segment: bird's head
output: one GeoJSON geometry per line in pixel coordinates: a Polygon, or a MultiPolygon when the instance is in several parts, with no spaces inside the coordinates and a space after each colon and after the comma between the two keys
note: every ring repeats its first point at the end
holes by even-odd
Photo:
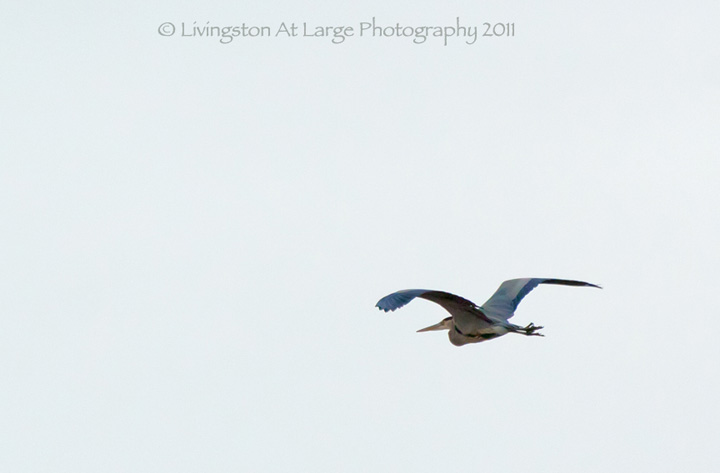
{"type": "Polygon", "coordinates": [[[439,331],[440,330],[450,330],[453,325],[452,316],[444,319],[440,322],[434,325],[417,330],[417,332],[439,331]]]}

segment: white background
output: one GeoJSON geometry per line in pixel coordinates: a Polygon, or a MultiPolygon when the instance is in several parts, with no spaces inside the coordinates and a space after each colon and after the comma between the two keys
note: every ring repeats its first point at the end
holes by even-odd
{"type": "Polygon", "coordinates": [[[265,3],[261,6],[230,2],[38,2],[4,5],[1,23],[0,262],[0,470],[11,472],[574,472],[719,471],[720,399],[717,291],[720,121],[720,5],[716,2],[492,2],[459,2],[265,3]],[[414,333],[448,315],[440,307],[422,300],[389,315],[372,307],[380,297],[399,289],[420,287],[454,292],[481,304],[504,279],[516,277],[576,278],[604,285],[605,289],[541,286],[524,300],[512,322],[544,325],[546,338],[508,337],[455,349],[443,333],[414,333]],[[339,46],[318,38],[238,38],[224,46],[215,38],[161,37],[157,27],[165,21],[220,25],[267,24],[356,25],[375,16],[378,22],[415,26],[515,22],[515,38],[482,38],[474,45],[433,40],[419,46],[406,38],[351,38],[339,46]]]}

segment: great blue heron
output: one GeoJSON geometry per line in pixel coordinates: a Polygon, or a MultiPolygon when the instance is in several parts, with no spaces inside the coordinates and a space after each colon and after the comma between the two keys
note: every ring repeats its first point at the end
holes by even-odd
{"type": "Polygon", "coordinates": [[[383,297],[375,306],[386,312],[395,310],[402,307],[417,297],[437,303],[449,312],[451,316],[434,325],[418,330],[418,332],[449,330],[449,338],[452,344],[460,346],[470,343],[477,343],[496,338],[510,332],[523,334],[529,336],[544,336],[536,331],[544,328],[531,323],[523,327],[508,322],[522,299],[539,284],[550,284],[572,286],[586,286],[600,288],[600,286],[582,281],[541,278],[521,278],[504,281],[487,302],[479,307],[472,302],[456,295],[440,291],[418,289],[402,290],[383,297]]]}

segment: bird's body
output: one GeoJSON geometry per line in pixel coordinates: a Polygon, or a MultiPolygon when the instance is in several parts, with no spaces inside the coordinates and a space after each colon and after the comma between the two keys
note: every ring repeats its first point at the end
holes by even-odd
{"type": "Polygon", "coordinates": [[[489,340],[512,332],[526,335],[543,336],[536,331],[543,328],[532,324],[522,327],[508,322],[521,300],[533,289],[540,284],[553,284],[558,285],[600,287],[594,284],[580,281],[546,278],[522,278],[505,281],[483,306],[478,306],[468,300],[450,293],[440,291],[416,289],[398,291],[381,299],[376,306],[386,312],[398,309],[417,297],[435,302],[447,310],[451,316],[432,326],[418,330],[418,332],[441,330],[448,330],[451,343],[457,346],[489,340]]]}

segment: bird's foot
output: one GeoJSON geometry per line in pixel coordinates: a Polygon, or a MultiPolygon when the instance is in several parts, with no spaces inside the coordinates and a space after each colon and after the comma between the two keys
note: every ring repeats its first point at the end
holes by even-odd
{"type": "Polygon", "coordinates": [[[543,337],[545,335],[538,333],[536,333],[537,331],[542,329],[545,327],[539,326],[535,326],[532,322],[522,329],[527,336],[539,336],[543,337]]]}

